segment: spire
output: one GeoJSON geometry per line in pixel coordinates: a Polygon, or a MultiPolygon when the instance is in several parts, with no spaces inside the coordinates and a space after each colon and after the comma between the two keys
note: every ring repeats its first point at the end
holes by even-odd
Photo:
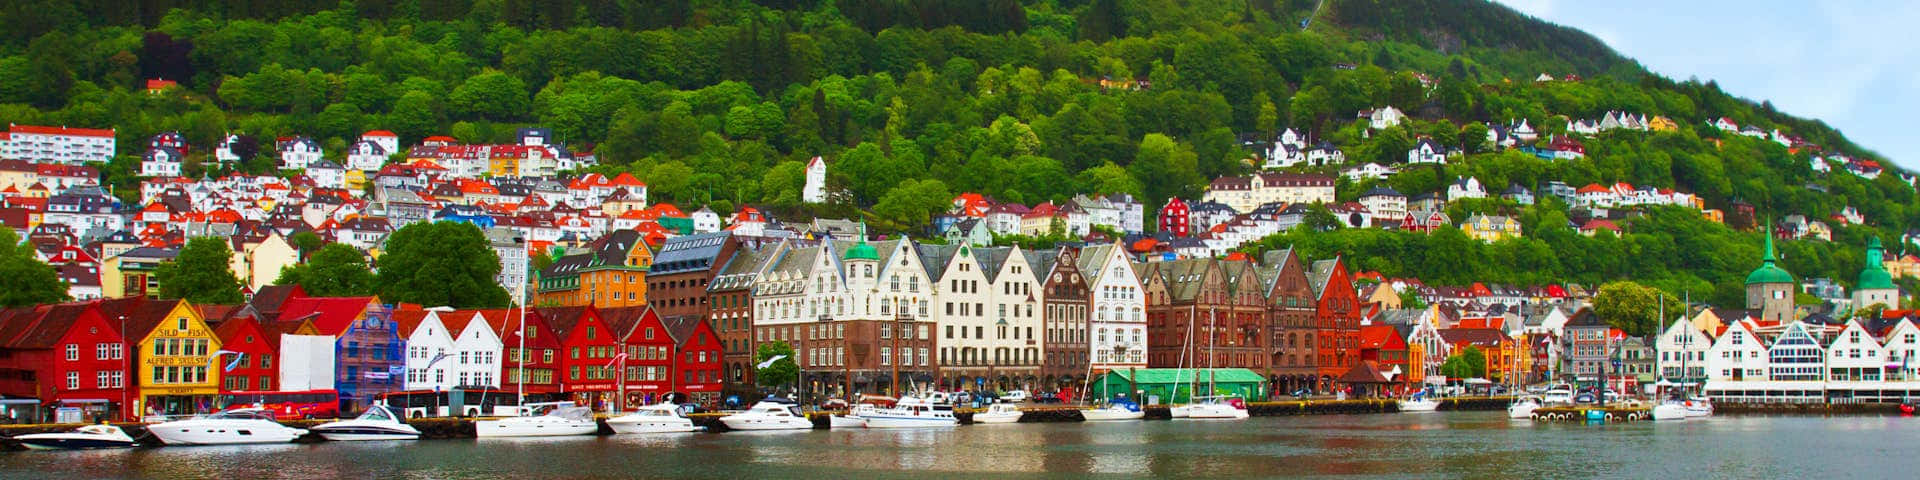
{"type": "Polygon", "coordinates": [[[1765,252],[1763,258],[1763,262],[1770,265],[1777,261],[1772,240],[1771,240],[1773,229],[1771,225],[1771,221],[1768,221],[1764,234],[1765,252]]]}

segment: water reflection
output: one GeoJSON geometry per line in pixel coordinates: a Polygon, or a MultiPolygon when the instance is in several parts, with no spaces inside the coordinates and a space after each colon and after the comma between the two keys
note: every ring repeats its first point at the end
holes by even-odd
{"type": "Polygon", "coordinates": [[[142,449],[113,451],[0,453],[0,478],[698,478],[706,480],[781,477],[842,479],[947,477],[984,473],[1069,477],[1097,474],[1124,477],[1421,476],[1530,478],[1579,476],[1622,477],[1897,477],[1920,470],[1920,460],[1904,451],[1920,438],[1919,420],[1890,417],[1722,417],[1704,421],[1596,425],[1511,422],[1500,412],[1444,412],[1429,414],[1281,417],[1232,422],[1167,421],[963,426],[951,429],[748,432],[350,443],[142,449]]]}

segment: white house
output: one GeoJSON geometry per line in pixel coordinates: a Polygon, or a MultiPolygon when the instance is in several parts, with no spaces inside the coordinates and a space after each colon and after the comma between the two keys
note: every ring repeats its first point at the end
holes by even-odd
{"type": "Polygon", "coordinates": [[[1309,165],[1316,166],[1320,166],[1338,164],[1344,163],[1345,158],[1344,153],[1331,143],[1323,140],[1306,151],[1305,160],[1309,165]]]}
{"type": "Polygon", "coordinates": [[[1044,303],[1040,286],[1025,253],[1017,248],[977,248],[969,246],[918,245],[915,249],[928,270],[937,302],[932,312],[940,351],[940,366],[948,375],[971,376],[1036,374],[1043,361],[1037,335],[1042,332],[1041,307],[1044,303]]]}
{"type": "Polygon", "coordinates": [[[1415,146],[1407,152],[1407,164],[1445,164],[1445,148],[1429,138],[1419,138],[1415,146]]]}
{"type": "Polygon", "coordinates": [[[347,156],[347,167],[357,170],[366,171],[377,171],[381,169],[390,155],[395,150],[388,150],[377,142],[363,139],[350,146],[347,156]]]}
{"type": "Polygon", "coordinates": [[[1450,201],[1462,199],[1478,199],[1487,197],[1487,192],[1483,185],[1474,177],[1466,177],[1468,178],[1459,179],[1448,186],[1446,199],[1450,201]]]}
{"type": "Polygon", "coordinates": [[[826,188],[827,166],[823,158],[816,156],[809,161],[806,167],[806,177],[801,199],[805,203],[823,203],[827,202],[826,188]]]}
{"type": "Polygon", "coordinates": [[[143,157],[141,164],[140,175],[147,177],[177,177],[181,175],[182,165],[184,158],[178,150],[170,147],[149,148],[143,157]]]}
{"type": "Polygon", "coordinates": [[[1713,340],[1683,317],[1674,321],[1670,327],[1660,334],[1656,340],[1657,369],[1659,377],[1677,382],[1688,381],[1697,381],[1705,379],[1708,366],[1707,355],[1713,340]]]}
{"type": "Polygon", "coordinates": [[[371,142],[379,146],[383,150],[390,153],[400,152],[399,138],[394,132],[383,130],[373,130],[363,133],[360,137],[359,141],[364,141],[371,142]]]}
{"type": "Polygon", "coordinates": [[[240,141],[240,135],[229,134],[224,137],[216,148],[214,153],[216,161],[220,163],[230,163],[237,162],[241,160],[233,151],[233,147],[240,141]]]}
{"type": "Polygon", "coordinates": [[[1398,172],[1394,168],[1373,163],[1366,163],[1355,167],[1342,170],[1342,175],[1352,181],[1357,182],[1367,179],[1383,180],[1398,172]]]}
{"type": "Polygon", "coordinates": [[[321,159],[323,154],[322,149],[318,143],[309,137],[301,136],[278,142],[277,149],[280,155],[281,168],[293,170],[305,169],[308,165],[321,159]]]}
{"type": "Polygon", "coordinates": [[[1861,322],[1849,322],[1838,334],[1831,338],[1825,353],[1827,361],[1822,373],[1828,390],[1838,389],[1842,390],[1879,389],[1883,373],[1888,363],[1885,359],[1886,353],[1882,343],[1863,328],[1861,322]]]}
{"type": "Polygon", "coordinates": [[[1083,248],[1078,265],[1090,288],[1091,306],[1094,315],[1089,325],[1093,332],[1090,348],[1092,369],[1099,371],[1132,368],[1144,368],[1146,364],[1146,321],[1144,312],[1146,301],[1140,280],[1135,274],[1123,248],[1116,244],[1104,245],[1091,245],[1083,248]]]}
{"type": "MultiPolygon", "coordinates": [[[[405,357],[405,384],[407,390],[446,390],[456,387],[499,387],[504,344],[480,311],[437,308],[427,311],[407,337],[405,357]]],[[[399,317],[407,313],[401,312],[394,315],[399,317]]]]}
{"type": "Polygon", "coordinates": [[[1364,112],[1366,118],[1368,118],[1370,127],[1377,130],[1399,125],[1405,118],[1405,113],[1392,106],[1384,107],[1364,112]]]}
{"type": "Polygon", "coordinates": [[[4,135],[0,135],[0,158],[16,159],[39,162],[70,164],[76,165],[86,162],[109,162],[115,151],[115,131],[111,129],[98,129],[17,125],[10,125],[4,135]]]}
{"type": "Polygon", "coordinates": [[[693,228],[696,233],[706,233],[719,231],[721,227],[721,220],[718,214],[710,209],[706,205],[692,213],[691,212],[690,217],[693,223],[693,228]]]}
{"type": "Polygon", "coordinates": [[[1389,187],[1383,186],[1377,186],[1361,195],[1357,200],[1361,205],[1365,206],[1378,221],[1395,220],[1400,220],[1405,218],[1407,214],[1407,197],[1389,187]]]}
{"type": "Polygon", "coordinates": [[[313,181],[315,186],[321,188],[346,188],[345,168],[328,160],[322,159],[308,164],[305,173],[313,181]]]}

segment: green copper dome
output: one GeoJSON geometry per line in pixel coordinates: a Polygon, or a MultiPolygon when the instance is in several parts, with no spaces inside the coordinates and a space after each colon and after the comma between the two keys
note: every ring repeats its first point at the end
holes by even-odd
{"type": "MultiPolygon", "coordinates": [[[[1765,240],[1765,252],[1762,265],[1751,273],[1746,279],[1746,285],[1784,283],[1790,284],[1795,283],[1793,276],[1788,272],[1776,265],[1777,260],[1771,239],[1771,235],[1766,235],[1765,240]]],[[[1769,226],[1768,232],[1772,231],[1769,226]]]]}
{"type": "Polygon", "coordinates": [[[879,261],[879,255],[876,249],[866,242],[865,227],[862,223],[858,243],[847,250],[844,259],[849,261],[856,260],[879,261]]]}
{"type": "Polygon", "coordinates": [[[1869,241],[1866,254],[1865,265],[1859,276],[1858,281],[1855,286],[1855,290],[1889,290],[1897,288],[1894,284],[1890,275],[1884,268],[1882,247],[1877,237],[1873,237],[1869,241]]]}

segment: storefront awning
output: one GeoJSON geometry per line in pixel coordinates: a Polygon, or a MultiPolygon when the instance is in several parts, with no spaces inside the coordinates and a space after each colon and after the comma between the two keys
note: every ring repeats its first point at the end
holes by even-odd
{"type": "Polygon", "coordinates": [[[104,404],[111,403],[111,401],[106,399],[61,399],[56,402],[63,404],[73,405],[80,404],[104,404]]]}
{"type": "Polygon", "coordinates": [[[37,399],[0,399],[0,405],[36,405],[42,403],[37,399]]]}

